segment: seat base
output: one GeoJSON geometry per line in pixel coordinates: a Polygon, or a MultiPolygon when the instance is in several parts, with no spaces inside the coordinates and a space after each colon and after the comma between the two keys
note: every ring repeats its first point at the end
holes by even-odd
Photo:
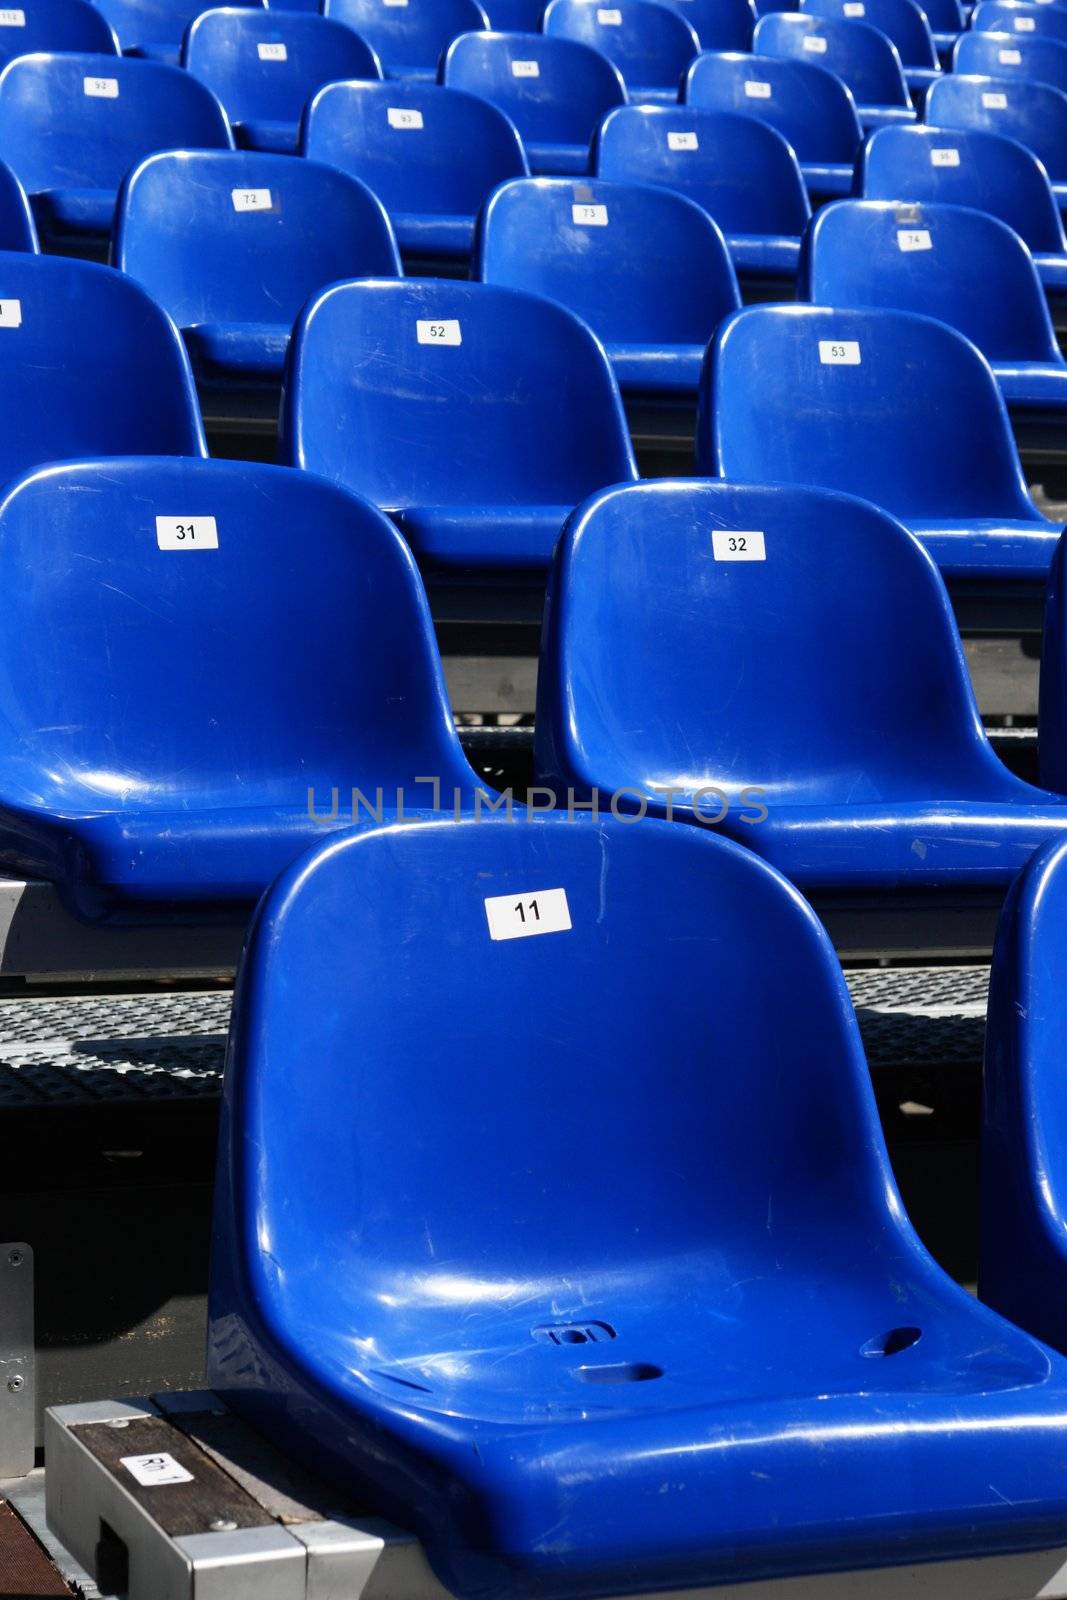
{"type": "Polygon", "coordinates": [[[1044,579],[1063,526],[1042,520],[976,519],[927,521],[901,517],[905,524],[920,540],[947,578],[1044,579]]]}
{"type": "Polygon", "coordinates": [[[181,330],[195,368],[209,378],[257,378],[280,379],[284,370],[291,329],[286,324],[198,324],[181,330]]]}
{"type": "Polygon", "coordinates": [[[532,174],[539,176],[586,176],[591,171],[590,150],[587,145],[532,143],[525,146],[532,174]]]}
{"type": "Polygon", "coordinates": [[[1006,403],[1011,407],[1020,409],[1067,410],[1067,362],[1055,363],[1033,362],[991,363],[1006,403]]]}
{"type": "Polygon", "coordinates": [[[791,280],[795,279],[799,263],[801,242],[799,237],[776,235],[745,235],[729,234],[727,241],[736,269],[741,273],[756,273],[791,280]]]}
{"type": "Polygon", "coordinates": [[[84,188],[59,188],[37,192],[31,196],[33,211],[41,232],[46,236],[56,234],[99,236],[109,234],[112,228],[116,198],[116,191],[84,188]]]}
{"type": "Polygon", "coordinates": [[[809,193],[835,197],[847,197],[851,195],[854,177],[854,167],[848,164],[828,164],[803,162],[800,167],[809,193]]]}
{"type": "Polygon", "coordinates": [[[267,120],[252,120],[232,124],[236,142],[239,148],[270,153],[297,155],[299,147],[299,124],[294,122],[267,120]]]}
{"type": "Polygon", "coordinates": [[[470,216],[400,213],[391,213],[391,219],[401,251],[423,256],[439,256],[455,259],[469,258],[473,245],[475,218],[470,216]]]}
{"type": "Polygon", "coordinates": [[[875,131],[880,127],[914,123],[917,119],[917,114],[914,108],[901,106],[879,106],[861,105],[857,109],[861,124],[866,134],[875,131]]]}
{"type": "Polygon", "coordinates": [[[573,507],[569,505],[407,507],[390,513],[419,560],[433,566],[476,568],[504,568],[541,569],[548,566],[563,523],[573,507]]]}
{"type": "Polygon", "coordinates": [[[661,392],[696,394],[705,350],[703,345],[658,347],[632,344],[609,344],[606,348],[618,383],[624,392],[656,393],[661,392]]]}

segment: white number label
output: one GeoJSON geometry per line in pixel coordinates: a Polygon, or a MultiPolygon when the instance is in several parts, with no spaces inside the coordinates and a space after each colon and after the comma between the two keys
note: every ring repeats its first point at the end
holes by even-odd
{"type": "Polygon", "coordinates": [[[858,18],[865,16],[865,6],[861,0],[845,0],[843,7],[843,13],[846,18],[858,18]]]}
{"type": "Polygon", "coordinates": [[[694,150],[698,149],[698,138],[696,132],[668,132],[667,137],[668,148],[673,151],[694,150]]]}
{"type": "Polygon", "coordinates": [[[219,548],[216,519],[212,517],[166,517],[156,516],[157,545],[162,550],[213,550],[219,548]]]}
{"type": "Polygon", "coordinates": [[[491,940],[499,941],[570,930],[572,926],[565,889],[559,888],[518,895],[508,895],[486,898],[484,902],[491,940]]]}
{"type": "Polygon", "coordinates": [[[933,166],[946,168],[951,167],[960,167],[960,157],[958,149],[943,148],[941,149],[931,149],[930,154],[930,161],[933,166]]]}
{"type": "Polygon", "coordinates": [[[831,365],[861,365],[860,344],[856,341],[842,341],[820,340],[818,344],[820,363],[831,365]]]}
{"type": "Polygon", "coordinates": [[[1014,20],[1014,30],[1020,32],[1034,32],[1036,27],[1035,19],[1031,17],[1016,17],[1014,20]]]}
{"type": "Polygon", "coordinates": [[[387,111],[387,119],[390,127],[401,130],[422,130],[424,125],[423,113],[416,109],[399,108],[389,107],[387,111]]]}
{"type": "Polygon", "coordinates": [[[0,13],[0,26],[22,28],[26,26],[25,13],[22,9],[2,9],[0,13]]]}
{"type": "Polygon", "coordinates": [[[22,316],[21,301],[17,299],[0,299],[0,328],[19,328],[22,323],[22,316]]]}
{"type": "Polygon", "coordinates": [[[1012,49],[1002,49],[998,51],[998,59],[1000,64],[1014,66],[1021,65],[1022,58],[1020,51],[1012,49]]]}
{"type": "Polygon", "coordinates": [[[164,1453],[153,1455],[143,1455],[120,1458],[121,1463],[140,1485],[149,1487],[194,1482],[193,1475],[178,1463],[173,1456],[164,1453]]]}
{"type": "Polygon", "coordinates": [[[717,561],[766,561],[765,536],[763,531],[751,531],[713,530],[712,535],[713,558],[717,561]]]}
{"type": "Polygon", "coordinates": [[[458,346],[462,343],[461,328],[459,320],[417,320],[417,343],[458,346]]]}
{"type": "Polygon", "coordinates": [[[517,78],[525,78],[534,79],[539,78],[540,74],[539,62],[535,60],[511,60],[511,74],[517,78]]]}
{"type": "Polygon", "coordinates": [[[85,77],[83,81],[84,94],[89,97],[102,98],[119,98],[119,81],[113,78],[85,77]]]}
{"type": "Polygon", "coordinates": [[[771,99],[772,89],[770,82],[755,80],[746,80],[744,84],[744,92],[747,98],[764,99],[771,99]]]}
{"type": "Polygon", "coordinates": [[[383,6],[397,8],[398,7],[402,8],[408,6],[408,0],[382,0],[383,6]]]}
{"type": "Polygon", "coordinates": [[[932,238],[928,229],[900,229],[897,234],[897,242],[899,250],[904,253],[911,252],[932,250],[932,238]]]}
{"type": "Polygon", "coordinates": [[[608,226],[608,210],[606,205],[600,204],[576,203],[572,205],[572,220],[575,225],[582,226],[608,226]]]}
{"type": "Polygon", "coordinates": [[[806,35],[802,42],[802,47],[805,52],[822,54],[827,52],[827,42],[825,38],[815,35],[806,35]]]}
{"type": "Polygon", "coordinates": [[[597,19],[599,25],[606,26],[621,26],[622,22],[622,14],[618,9],[611,8],[607,9],[598,9],[597,14],[597,19]]]}
{"type": "Polygon", "coordinates": [[[1007,95],[1001,92],[994,93],[982,93],[982,104],[985,109],[1007,109],[1008,101],[1007,95]]]}
{"type": "Polygon", "coordinates": [[[233,189],[230,194],[235,212],[269,211],[272,207],[272,192],[268,189],[233,189]]]}
{"type": "Polygon", "coordinates": [[[287,61],[287,46],[283,43],[273,43],[261,42],[256,45],[259,59],[263,61],[287,61]]]}

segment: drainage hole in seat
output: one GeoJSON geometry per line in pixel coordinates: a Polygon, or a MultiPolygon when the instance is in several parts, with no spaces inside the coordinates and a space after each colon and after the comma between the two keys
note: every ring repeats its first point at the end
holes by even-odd
{"type": "Polygon", "coordinates": [[[664,1375],[661,1367],[645,1362],[619,1363],[609,1365],[580,1367],[576,1371],[576,1376],[583,1382],[600,1385],[642,1382],[660,1378],[664,1375]]]}
{"type": "Polygon", "coordinates": [[[891,1356],[902,1352],[914,1346],[922,1338],[922,1329],[915,1327],[896,1327],[882,1335],[872,1338],[861,1346],[860,1354],[868,1358],[878,1358],[891,1356]]]}

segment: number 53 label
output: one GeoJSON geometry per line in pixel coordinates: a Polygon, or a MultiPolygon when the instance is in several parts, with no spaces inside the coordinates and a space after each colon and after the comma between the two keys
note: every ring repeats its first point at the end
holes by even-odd
{"type": "Polygon", "coordinates": [[[572,926],[565,889],[558,888],[486,898],[484,902],[491,940],[499,941],[570,930],[572,926]]]}
{"type": "Polygon", "coordinates": [[[162,517],[156,516],[157,545],[162,550],[206,550],[219,549],[216,519],[212,517],[162,517]]]}

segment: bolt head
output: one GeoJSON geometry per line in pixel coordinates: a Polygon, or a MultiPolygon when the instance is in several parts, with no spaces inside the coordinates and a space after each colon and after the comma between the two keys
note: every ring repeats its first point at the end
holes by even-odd
{"type": "Polygon", "coordinates": [[[13,1394],[19,1393],[24,1388],[25,1380],[21,1375],[15,1374],[8,1379],[7,1386],[8,1390],[13,1394]]]}
{"type": "Polygon", "coordinates": [[[212,1521],[209,1526],[211,1532],[221,1532],[236,1531],[237,1527],[237,1523],[231,1520],[219,1518],[212,1521]]]}
{"type": "Polygon", "coordinates": [[[12,1267],[18,1267],[22,1265],[24,1260],[23,1252],[17,1249],[12,1249],[8,1255],[8,1264],[12,1267]]]}

